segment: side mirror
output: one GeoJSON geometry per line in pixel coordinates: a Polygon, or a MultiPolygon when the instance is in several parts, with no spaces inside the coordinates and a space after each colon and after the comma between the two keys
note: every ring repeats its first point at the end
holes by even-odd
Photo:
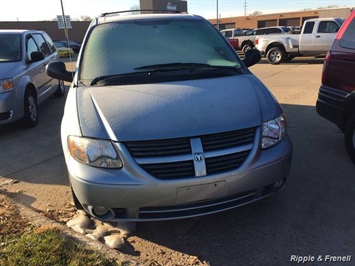
{"type": "Polygon", "coordinates": [[[31,63],[38,62],[38,61],[42,61],[44,58],[44,54],[42,52],[36,51],[34,52],[32,52],[30,56],[31,56],[31,63]]]}
{"type": "Polygon", "coordinates": [[[245,54],[245,58],[242,60],[246,67],[249,67],[254,65],[260,61],[261,59],[261,54],[259,50],[257,49],[250,49],[252,50],[248,50],[245,54]]]}
{"type": "Polygon", "coordinates": [[[72,82],[73,80],[74,73],[66,70],[66,67],[64,62],[58,61],[54,61],[56,62],[51,62],[47,65],[46,69],[47,75],[54,78],[59,80],[63,80],[68,82],[72,82]]]}

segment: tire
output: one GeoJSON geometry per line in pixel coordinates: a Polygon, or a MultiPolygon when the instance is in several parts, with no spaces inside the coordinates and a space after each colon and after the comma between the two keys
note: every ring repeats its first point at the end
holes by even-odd
{"type": "Polygon", "coordinates": [[[249,44],[245,44],[242,48],[243,53],[246,54],[247,51],[253,49],[253,47],[249,44]]]}
{"type": "Polygon", "coordinates": [[[350,158],[353,162],[355,165],[355,113],[348,121],[346,125],[345,132],[345,143],[346,149],[350,158]]]}
{"type": "Polygon", "coordinates": [[[54,92],[54,97],[58,98],[62,98],[65,94],[65,88],[64,81],[60,80],[59,79],[58,87],[55,93],[54,92]]]}
{"type": "Polygon", "coordinates": [[[279,47],[273,47],[268,51],[266,56],[269,63],[272,64],[280,64],[286,57],[286,53],[283,48],[279,47]]]}
{"type": "Polygon", "coordinates": [[[75,206],[77,210],[84,210],[83,206],[81,204],[77,198],[71,186],[71,190],[74,206],[75,206]]]}
{"type": "Polygon", "coordinates": [[[30,90],[26,90],[24,98],[24,116],[22,121],[24,125],[25,126],[29,128],[35,127],[38,123],[38,111],[37,100],[34,93],[30,90]]]}

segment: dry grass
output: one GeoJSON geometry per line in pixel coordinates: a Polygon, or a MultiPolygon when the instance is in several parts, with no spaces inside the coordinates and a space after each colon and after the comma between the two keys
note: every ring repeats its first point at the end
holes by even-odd
{"type": "Polygon", "coordinates": [[[38,265],[99,265],[110,266],[117,265],[116,261],[109,260],[105,258],[99,253],[89,249],[85,248],[71,239],[62,235],[57,227],[48,225],[37,227],[32,224],[26,218],[22,216],[17,206],[0,193],[0,265],[14,266],[21,265],[31,266],[38,265]]]}

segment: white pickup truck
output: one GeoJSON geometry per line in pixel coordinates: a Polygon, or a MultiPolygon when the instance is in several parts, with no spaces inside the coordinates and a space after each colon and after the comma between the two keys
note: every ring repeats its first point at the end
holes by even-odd
{"type": "Polygon", "coordinates": [[[298,56],[315,56],[327,53],[331,46],[340,27],[345,20],[341,18],[318,18],[316,19],[307,19],[304,23],[300,34],[277,34],[261,36],[257,36],[255,40],[255,46],[267,59],[270,64],[278,64],[282,62],[287,62],[298,56]]]}

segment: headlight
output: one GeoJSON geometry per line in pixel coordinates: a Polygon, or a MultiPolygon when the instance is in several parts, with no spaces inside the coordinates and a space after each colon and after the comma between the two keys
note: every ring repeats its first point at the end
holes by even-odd
{"type": "Polygon", "coordinates": [[[286,118],[284,114],[282,114],[282,115],[276,118],[269,121],[263,123],[262,128],[262,140],[261,147],[264,149],[274,146],[284,138],[286,134],[286,118]]]}
{"type": "Polygon", "coordinates": [[[68,136],[68,146],[71,156],[78,161],[89,165],[97,167],[110,168],[122,168],[122,162],[117,153],[116,150],[111,142],[107,140],[100,140],[80,137],[74,136],[68,136]]]}
{"type": "Polygon", "coordinates": [[[13,88],[13,80],[11,79],[8,79],[4,80],[0,80],[0,93],[5,92],[11,91],[13,88]]]}

